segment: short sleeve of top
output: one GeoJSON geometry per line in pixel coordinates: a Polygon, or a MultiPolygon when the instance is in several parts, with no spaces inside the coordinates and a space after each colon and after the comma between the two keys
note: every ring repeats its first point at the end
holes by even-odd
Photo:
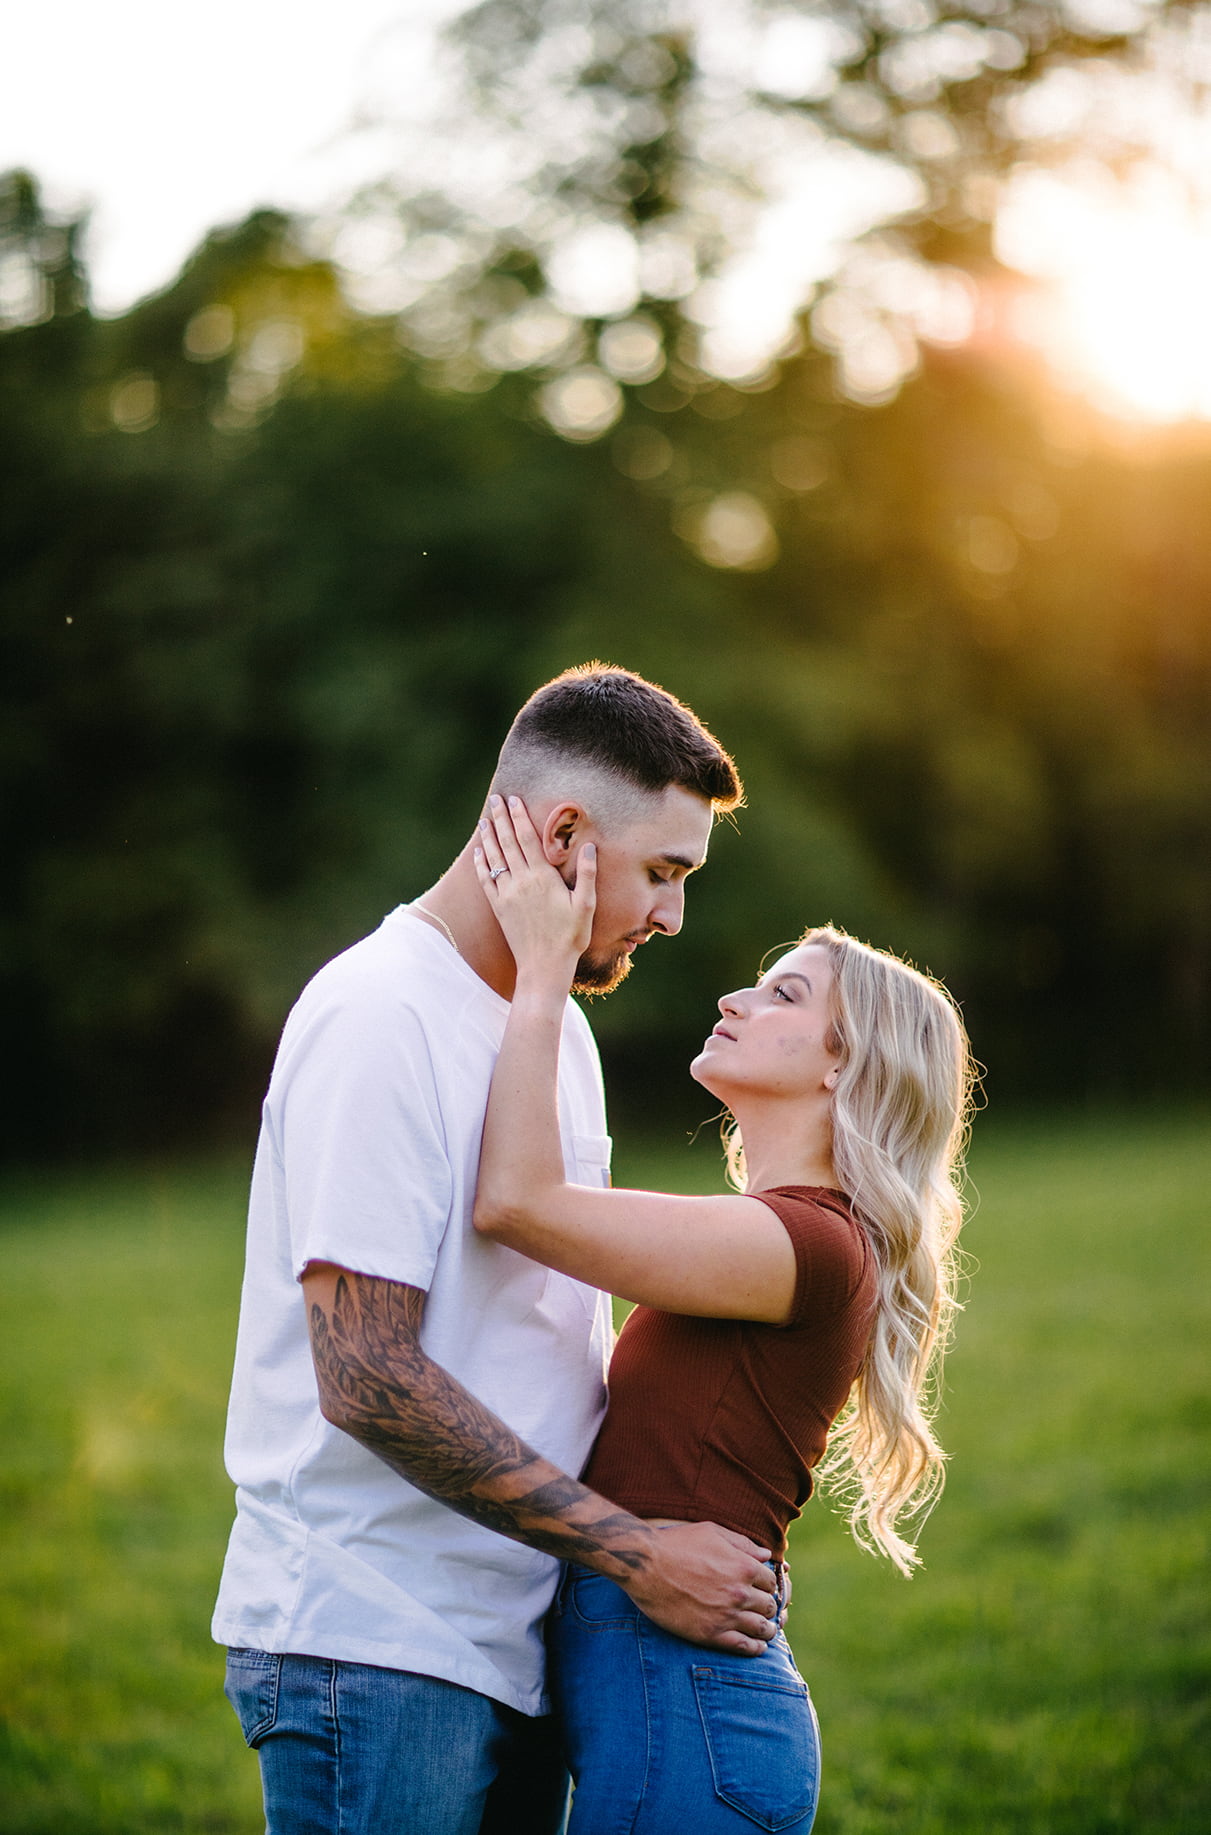
{"type": "Polygon", "coordinates": [[[784,1324],[687,1317],[637,1305],[621,1332],[610,1367],[608,1412],[584,1478],[595,1490],[639,1516],[716,1521],[783,1553],[787,1528],[812,1492],[811,1470],[825,1451],[829,1429],[848,1397],[869,1343],[876,1291],[874,1259],[865,1234],[841,1193],[820,1188],[788,1187],[752,1194],[775,1212],[790,1235],[797,1262],[792,1317],[784,1324]]]}
{"type": "Polygon", "coordinates": [[[265,1122],[283,1170],[292,1267],[297,1278],[311,1261],[331,1261],[364,1274],[428,1288],[451,1211],[451,1166],[439,1104],[438,1086],[424,1025],[405,1003],[384,998],[381,987],[361,986],[348,975],[314,983],[290,1017],[267,1100],[265,1122]]]}
{"type": "Polygon", "coordinates": [[[821,1189],[812,1193],[811,1201],[805,1201],[807,1188],[782,1188],[751,1194],[777,1214],[792,1242],[796,1261],[796,1279],[791,1318],[781,1330],[788,1330],[844,1312],[861,1286],[869,1258],[866,1240],[841,1193],[821,1189]]]}

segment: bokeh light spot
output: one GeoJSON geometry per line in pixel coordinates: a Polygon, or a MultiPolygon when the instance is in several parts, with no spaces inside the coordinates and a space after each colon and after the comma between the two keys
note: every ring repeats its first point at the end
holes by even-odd
{"type": "Polygon", "coordinates": [[[628,319],[617,321],[605,327],[599,340],[598,353],[603,367],[619,380],[633,384],[640,384],[653,380],[665,367],[661,328],[649,317],[637,315],[628,319]]]}
{"type": "Polygon", "coordinates": [[[31,326],[42,322],[51,314],[51,289],[41,270],[23,251],[13,250],[0,255],[0,327],[31,326]]]}
{"type": "Polygon", "coordinates": [[[154,427],[159,417],[160,394],[159,387],[154,377],[144,372],[132,372],[115,385],[110,396],[110,414],[115,427],[125,433],[139,433],[154,427]]]}
{"type": "Polygon", "coordinates": [[[680,512],[675,522],[678,532],[694,546],[702,559],[717,568],[739,571],[759,571],[770,567],[778,557],[779,549],[776,535],[766,509],[757,498],[746,492],[734,491],[721,494],[706,505],[691,506],[680,512]]]}
{"type": "Polygon", "coordinates": [[[540,392],[539,400],[542,412],[552,427],[566,440],[586,442],[599,438],[613,426],[621,416],[623,405],[622,393],[616,381],[595,366],[583,365],[548,383],[540,392]]]}
{"type": "Polygon", "coordinates": [[[638,482],[647,482],[664,475],[673,464],[674,448],[671,441],[657,429],[646,427],[623,428],[616,437],[612,449],[615,465],[624,475],[638,482]]]}
{"type": "Polygon", "coordinates": [[[537,367],[567,359],[583,342],[579,324],[545,299],[532,299],[510,315],[490,325],[479,341],[479,355],[492,370],[507,372],[537,367]]]}
{"type": "Polygon", "coordinates": [[[633,310],[640,296],[638,251],[633,237],[619,225],[593,224],[575,231],[554,249],[548,265],[548,277],[555,304],[575,317],[619,317],[633,310]]]}
{"type": "Polygon", "coordinates": [[[1007,524],[999,518],[987,515],[975,515],[968,520],[966,531],[966,551],[969,562],[980,573],[993,576],[1002,576],[1012,573],[1017,564],[1020,552],[1018,540],[1007,524]]]}
{"type": "Polygon", "coordinates": [[[775,442],[770,451],[770,467],[773,477],[787,489],[800,493],[812,491],[824,482],[828,474],[828,464],[825,452],[820,443],[804,436],[791,435],[775,442]]]}
{"type": "Polygon", "coordinates": [[[276,380],[299,363],[304,353],[305,343],[302,327],[293,319],[280,318],[263,322],[255,330],[250,338],[246,355],[246,362],[250,368],[276,380]]]}
{"type": "Polygon", "coordinates": [[[235,335],[235,315],[230,307],[222,304],[211,304],[197,311],[187,323],[183,340],[183,347],[187,357],[194,362],[210,362],[225,356],[232,347],[235,335]]]}

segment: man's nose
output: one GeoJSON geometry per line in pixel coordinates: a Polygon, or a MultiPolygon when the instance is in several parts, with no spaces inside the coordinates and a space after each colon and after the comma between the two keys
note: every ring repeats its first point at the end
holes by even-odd
{"type": "Polygon", "coordinates": [[[649,920],[653,928],[668,936],[674,936],[681,930],[684,916],[684,885],[677,883],[662,885],[657,889],[658,896],[653,903],[649,920]]]}

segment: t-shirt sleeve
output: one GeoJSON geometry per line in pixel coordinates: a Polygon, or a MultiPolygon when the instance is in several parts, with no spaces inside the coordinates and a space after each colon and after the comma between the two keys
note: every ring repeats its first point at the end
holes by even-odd
{"type": "Polygon", "coordinates": [[[849,1303],[861,1284],[868,1254],[860,1228],[847,1213],[810,1199],[787,1192],[753,1193],[777,1214],[790,1236],[796,1259],[796,1284],[790,1326],[802,1325],[810,1319],[839,1312],[849,1303]]]}
{"type": "Polygon", "coordinates": [[[382,999],[381,991],[354,989],[293,1014],[265,1109],[282,1169],[293,1272],[298,1279],[310,1261],[327,1261],[359,1272],[428,1289],[450,1213],[453,1181],[428,1042],[421,1022],[404,1004],[382,999]]]}

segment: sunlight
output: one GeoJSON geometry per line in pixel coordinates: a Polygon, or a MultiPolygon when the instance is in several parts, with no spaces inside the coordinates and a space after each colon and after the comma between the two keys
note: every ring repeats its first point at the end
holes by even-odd
{"type": "Polygon", "coordinates": [[[1063,176],[1032,170],[1012,181],[998,222],[997,247],[1002,261],[1046,283],[1016,314],[1015,332],[1040,347],[1061,378],[1119,417],[1161,424],[1211,417],[1211,200],[1198,198],[1190,185],[1149,162],[1120,182],[1104,171],[1075,171],[1063,176]]]}

